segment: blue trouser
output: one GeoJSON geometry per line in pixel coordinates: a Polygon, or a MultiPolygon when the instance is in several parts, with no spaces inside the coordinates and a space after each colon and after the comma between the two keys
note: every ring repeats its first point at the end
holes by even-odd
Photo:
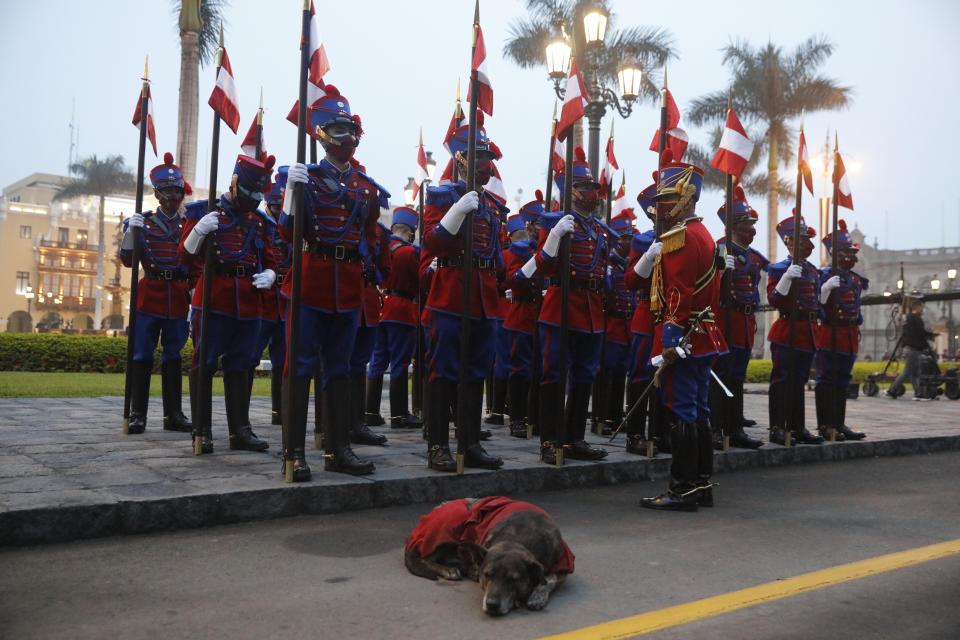
{"type": "MultiPolygon", "coordinates": [[[[599,368],[604,333],[592,333],[570,330],[568,334],[567,348],[568,382],[574,386],[592,384],[599,368]]],[[[560,327],[539,322],[539,332],[542,364],[541,385],[561,382],[559,369],[560,351],[560,327]]]]}
{"type": "Polygon", "coordinates": [[[503,346],[498,345],[497,364],[495,368],[495,376],[499,378],[506,378],[517,375],[527,379],[531,378],[531,371],[533,355],[533,335],[515,330],[501,328],[499,341],[503,346]],[[500,351],[501,347],[505,353],[503,360],[505,365],[504,370],[499,370],[501,359],[500,351]]]}
{"type": "Polygon", "coordinates": [[[792,380],[794,384],[805,384],[809,378],[809,374],[814,355],[813,351],[807,351],[794,348],[792,350],[787,346],[771,342],[770,344],[772,360],[771,383],[787,383],[790,379],[790,372],[793,372],[792,380]]]}
{"type": "MultiPolygon", "coordinates": [[[[461,326],[461,316],[439,312],[432,312],[430,316],[430,325],[428,329],[430,350],[427,355],[430,382],[436,380],[459,381],[459,362],[461,326]]],[[[477,382],[485,380],[493,364],[494,319],[470,319],[469,360],[467,367],[467,377],[469,382],[477,382]]]]}
{"type": "Polygon", "coordinates": [[[836,356],[831,350],[817,349],[816,353],[817,375],[816,384],[827,384],[845,387],[849,385],[852,377],[852,368],[857,358],[857,354],[836,353],[836,356]],[[836,370],[833,364],[836,363],[836,370]]]}
{"type": "Polygon", "coordinates": [[[650,363],[650,357],[652,349],[653,339],[652,334],[640,333],[634,332],[631,347],[631,366],[628,372],[630,383],[634,384],[643,383],[648,383],[652,378],[655,369],[650,363]]]}
{"type": "Polygon", "coordinates": [[[389,366],[391,374],[406,371],[409,366],[415,344],[415,337],[416,327],[400,323],[385,321],[378,324],[373,352],[370,360],[367,375],[371,377],[381,377],[389,366]]]}
{"type": "Polygon", "coordinates": [[[159,339],[162,348],[161,361],[165,362],[181,359],[181,349],[185,344],[188,336],[189,326],[185,318],[164,318],[137,311],[137,321],[134,339],[133,361],[152,363],[156,346],[159,339]]]}
{"type": "Polygon", "coordinates": [[[365,373],[373,351],[378,327],[358,326],[353,348],[350,358],[349,370],[350,374],[365,373]]]}
{"type": "Polygon", "coordinates": [[[282,371],[286,358],[286,324],[284,320],[261,320],[257,343],[251,362],[252,367],[259,365],[263,350],[269,346],[269,356],[272,370],[282,371]]]}
{"type": "Polygon", "coordinates": [[[708,419],[710,414],[708,398],[709,393],[710,369],[716,357],[714,355],[697,357],[687,356],[664,368],[660,375],[660,391],[663,404],[676,414],[683,422],[691,423],[708,419]]]}
{"type": "Polygon", "coordinates": [[[750,357],[751,349],[747,347],[728,345],[729,352],[725,354],[718,356],[713,368],[719,377],[725,381],[741,382],[745,381],[747,369],[750,357]]]}
{"type": "Polygon", "coordinates": [[[494,319],[494,348],[493,377],[506,380],[509,376],[510,363],[509,348],[509,343],[503,327],[503,319],[494,319]]]}
{"type": "Polygon", "coordinates": [[[619,375],[626,374],[631,367],[632,353],[632,345],[625,344],[611,341],[606,341],[603,346],[603,359],[602,366],[605,371],[612,374],[619,375]]]}
{"type": "MultiPolygon", "coordinates": [[[[206,364],[210,373],[216,372],[218,358],[222,357],[222,368],[224,373],[236,371],[247,371],[250,366],[250,355],[254,350],[258,340],[260,319],[239,319],[212,312],[207,315],[209,323],[208,338],[209,343],[206,349],[206,364]]],[[[199,341],[201,318],[201,312],[195,312],[192,317],[194,349],[192,366],[195,370],[199,365],[199,341]]]]}
{"type": "Polygon", "coordinates": [[[296,354],[288,354],[288,371],[291,358],[295,359],[295,375],[299,377],[313,377],[318,371],[318,366],[322,366],[323,383],[324,388],[329,380],[344,377],[349,374],[349,364],[358,328],[357,323],[360,309],[343,312],[327,312],[303,306],[300,310],[300,343],[296,354]]]}

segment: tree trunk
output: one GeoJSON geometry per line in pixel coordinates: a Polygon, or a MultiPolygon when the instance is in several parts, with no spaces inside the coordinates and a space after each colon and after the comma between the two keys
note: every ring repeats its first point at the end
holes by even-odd
{"type": "Polygon", "coordinates": [[[180,167],[186,181],[195,186],[197,149],[197,140],[199,61],[199,33],[192,31],[181,31],[181,67],[179,97],[177,146],[176,162],[180,167]]]}
{"type": "Polygon", "coordinates": [[[768,239],[767,258],[772,262],[776,262],[779,239],[776,228],[778,220],[778,147],[776,139],[771,132],[768,163],[768,192],[767,196],[768,214],[768,239]]]}
{"type": "Polygon", "coordinates": [[[105,241],[104,235],[105,229],[105,196],[101,195],[99,199],[98,226],[98,254],[96,278],[95,310],[94,327],[95,330],[102,329],[103,296],[105,292],[103,286],[105,241]]]}

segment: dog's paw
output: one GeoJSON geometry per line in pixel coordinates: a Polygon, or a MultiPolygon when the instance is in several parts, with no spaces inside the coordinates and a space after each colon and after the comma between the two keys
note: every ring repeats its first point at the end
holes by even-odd
{"type": "Polygon", "coordinates": [[[458,581],[462,579],[461,573],[459,569],[454,567],[447,567],[440,571],[439,576],[441,578],[452,581],[458,581]]]}
{"type": "Polygon", "coordinates": [[[541,584],[534,588],[524,605],[530,610],[542,610],[546,605],[549,599],[550,591],[547,585],[541,584]]]}

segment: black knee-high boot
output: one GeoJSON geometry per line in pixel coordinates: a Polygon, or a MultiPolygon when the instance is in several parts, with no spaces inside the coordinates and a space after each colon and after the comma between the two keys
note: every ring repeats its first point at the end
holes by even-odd
{"type": "Polygon", "coordinates": [[[282,396],[283,374],[282,369],[273,369],[271,372],[271,424],[276,425],[282,424],[282,396]]]}
{"type": "Polygon", "coordinates": [[[728,413],[729,413],[727,398],[717,382],[711,377],[709,383],[708,399],[710,411],[709,422],[711,430],[711,437],[714,449],[719,450],[723,450],[723,443],[724,435],[729,433],[728,413]]]}
{"type": "Polygon", "coordinates": [[[206,375],[201,378],[199,369],[192,369],[189,377],[193,424],[192,434],[194,439],[200,438],[200,454],[206,454],[213,453],[212,428],[212,386],[213,372],[208,371],[206,375]],[[200,400],[201,391],[207,401],[201,405],[200,400]]]}
{"type": "Polygon", "coordinates": [[[591,390],[591,384],[572,385],[568,394],[565,413],[566,429],[566,440],[564,450],[564,455],[569,458],[583,460],[600,460],[607,456],[607,450],[591,446],[585,441],[586,419],[591,390]]]}
{"type": "MultiPolygon", "coordinates": [[[[366,381],[365,422],[368,426],[381,426],[386,423],[380,412],[383,383],[383,375],[374,377],[368,377],[366,381]]],[[[391,377],[393,376],[393,372],[391,372],[391,377]]]]}
{"type": "Polygon", "coordinates": [[[305,457],[305,437],[310,395],[311,376],[297,376],[281,381],[294,386],[291,391],[292,403],[287,412],[287,418],[290,422],[284,428],[283,456],[282,473],[287,469],[288,464],[292,470],[292,481],[297,482],[308,481],[311,477],[311,471],[305,457]]]}
{"type": "MultiPolygon", "coordinates": [[[[680,511],[696,511],[698,507],[697,496],[699,492],[697,489],[699,452],[700,443],[696,424],[685,422],[675,417],[670,429],[672,458],[668,491],[658,496],[641,499],[641,507],[659,510],[680,511]]],[[[712,453],[712,439],[707,431],[706,447],[712,453]]]]}
{"type": "Polygon", "coordinates": [[[374,472],[375,468],[373,463],[362,460],[355,454],[350,446],[349,437],[351,414],[349,379],[348,375],[328,380],[324,391],[328,399],[327,406],[329,417],[324,435],[324,470],[357,475],[366,475],[374,472]]]}
{"type": "Polygon", "coordinates": [[[518,374],[510,375],[508,382],[509,433],[512,437],[526,438],[529,389],[530,382],[528,378],[518,374]]]}
{"type": "Polygon", "coordinates": [[[539,401],[539,427],[541,447],[541,461],[550,464],[556,464],[556,448],[563,445],[557,443],[558,424],[561,419],[559,404],[561,389],[559,382],[539,385],[538,397],[539,401]]]}
{"type": "Polygon", "coordinates": [[[465,466],[469,467],[491,469],[499,469],[503,464],[502,458],[489,455],[479,443],[481,428],[483,395],[483,381],[467,382],[465,424],[457,426],[466,430],[466,451],[458,451],[458,454],[463,453],[465,466]]]}
{"type": "Polygon", "coordinates": [[[127,432],[129,434],[142,434],[146,427],[149,398],[149,391],[152,362],[144,361],[132,361],[129,375],[131,376],[131,397],[130,411],[127,432]]]}
{"type": "Polygon", "coordinates": [[[610,372],[609,379],[609,389],[603,426],[601,431],[603,435],[610,435],[620,424],[623,418],[624,412],[626,377],[626,372],[610,372]]]}
{"type": "Polygon", "coordinates": [[[458,468],[449,448],[449,424],[448,417],[449,413],[450,397],[455,387],[455,383],[444,380],[437,379],[428,382],[425,397],[426,436],[428,447],[428,467],[433,470],[444,472],[455,472],[458,468]]]}
{"type": "Polygon", "coordinates": [[[644,383],[631,383],[627,385],[626,394],[628,411],[633,411],[629,416],[625,427],[626,433],[626,451],[633,454],[646,456],[648,452],[648,440],[645,434],[647,420],[649,397],[645,397],[637,403],[646,386],[644,383]]]}
{"type": "Polygon", "coordinates": [[[187,432],[192,431],[192,424],[182,412],[182,375],[181,371],[182,359],[176,359],[161,363],[161,375],[163,406],[164,408],[163,429],[168,431],[187,432]]]}
{"type": "Polygon", "coordinates": [[[505,424],[504,416],[506,409],[507,388],[508,380],[504,378],[493,377],[488,379],[488,382],[492,381],[492,392],[488,395],[492,401],[489,414],[485,419],[485,423],[496,426],[501,426],[505,424]]]}
{"type": "Polygon", "coordinates": [[[349,441],[355,444],[374,445],[384,445],[387,441],[386,436],[372,432],[365,423],[365,384],[367,379],[364,371],[349,374],[350,407],[349,426],[349,441]]]}
{"type": "Polygon", "coordinates": [[[838,409],[837,424],[838,438],[842,435],[845,440],[860,440],[866,437],[865,433],[853,430],[845,425],[846,407],[848,398],[846,386],[839,386],[835,388],[838,395],[837,411],[838,409]]]}
{"type": "Polygon", "coordinates": [[[229,434],[230,450],[264,451],[270,447],[268,443],[256,437],[249,422],[248,372],[244,370],[224,372],[223,378],[224,386],[225,404],[229,434]]]}
{"type": "Polygon", "coordinates": [[[391,372],[389,389],[390,417],[390,426],[394,429],[414,429],[422,427],[422,421],[408,411],[408,375],[407,370],[391,372]]]}

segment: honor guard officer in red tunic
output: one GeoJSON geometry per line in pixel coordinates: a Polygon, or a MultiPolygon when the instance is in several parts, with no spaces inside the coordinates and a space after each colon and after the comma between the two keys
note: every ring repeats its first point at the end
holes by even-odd
{"type": "Polygon", "coordinates": [[[604,373],[605,383],[594,396],[594,402],[601,405],[598,412],[604,421],[602,432],[606,435],[612,434],[623,418],[624,395],[627,375],[632,363],[632,342],[631,325],[633,313],[636,307],[635,292],[626,285],[625,273],[628,266],[632,240],[635,232],[633,221],[635,217],[632,209],[626,209],[610,220],[612,250],[608,270],[608,286],[606,300],[606,327],[601,368],[604,373]]]}
{"type": "Polygon", "coordinates": [[[518,215],[507,221],[508,230],[519,223],[523,224],[513,232],[517,236],[503,253],[505,269],[505,280],[502,286],[509,292],[509,305],[505,314],[502,330],[504,358],[509,360],[508,390],[509,434],[515,437],[526,438],[529,394],[533,371],[533,341],[535,337],[542,279],[534,274],[527,276],[523,269],[533,259],[539,236],[539,223],[544,207],[542,193],[536,190],[537,199],[522,206],[518,215]],[[519,238],[521,229],[526,234],[524,239],[519,238]]]}
{"type": "Polygon", "coordinates": [[[130,418],[128,434],[142,434],[145,428],[154,350],[159,339],[162,345],[161,370],[163,408],[163,429],[171,431],[190,432],[193,424],[182,413],[182,397],[181,350],[188,336],[189,288],[187,268],[179,260],[178,249],[184,225],[182,206],[187,187],[179,167],[173,164],[173,154],[165,153],[163,163],[150,171],[150,178],[159,206],[157,210],[133,214],[127,221],[120,252],[124,266],[132,267],[133,235],[130,228],[141,228],[141,265],[145,271],[138,285],[137,313],[138,317],[134,339],[130,418]]]}
{"type": "Polygon", "coordinates": [[[539,420],[541,444],[541,461],[556,465],[556,448],[563,447],[565,457],[584,460],[599,460],[607,455],[606,450],[589,445],[584,439],[588,404],[592,385],[599,367],[604,329],[603,314],[603,301],[610,250],[606,228],[592,216],[599,203],[600,185],[593,177],[582,150],[578,146],[572,173],[572,212],[545,213],[541,219],[539,250],[531,260],[542,276],[551,278],[551,284],[544,298],[539,319],[539,331],[542,366],[539,406],[539,420]],[[567,347],[569,367],[568,380],[561,380],[559,368],[561,305],[562,294],[558,274],[560,266],[559,254],[561,237],[570,234],[569,337],[567,347]],[[559,395],[569,385],[564,419],[566,442],[557,442],[559,395]]]}
{"type": "MultiPolygon", "coordinates": [[[[265,163],[240,154],[235,165],[230,190],[221,196],[216,211],[206,213],[208,202],[200,201],[188,205],[187,219],[180,247],[180,256],[199,280],[194,292],[192,321],[195,350],[191,381],[191,396],[197,398],[196,390],[202,385],[209,390],[221,356],[222,360],[225,404],[231,449],[263,451],[270,445],[254,435],[249,420],[249,376],[250,358],[258,338],[263,290],[270,289],[276,278],[275,254],[270,241],[270,228],[264,214],[256,209],[269,186],[274,160],[271,156],[265,163]],[[216,255],[211,280],[208,343],[206,348],[207,374],[205,381],[199,379],[198,349],[203,293],[202,272],[204,265],[203,241],[208,235],[216,255]]],[[[194,418],[199,424],[210,426],[210,405],[194,409],[194,418]],[[206,419],[196,420],[204,412],[206,419]]],[[[212,451],[211,433],[202,433],[204,452],[212,451]]]]}
{"type": "MultiPolygon", "coordinates": [[[[711,420],[715,449],[723,449],[723,434],[729,435],[731,446],[752,449],[762,447],[762,441],[750,437],[743,431],[743,388],[756,330],[755,311],[760,302],[759,282],[770,261],[750,246],[756,232],[754,226],[759,217],[747,202],[742,187],[736,186],[730,216],[732,246],[727,249],[725,237],[717,240],[718,254],[725,257],[725,269],[721,288],[720,311],[715,314],[717,325],[724,334],[730,353],[718,357],[713,369],[734,396],[729,399],[716,382],[711,380],[710,392],[711,420]]],[[[726,204],[718,209],[718,216],[726,225],[726,204]]]]}
{"type": "Polygon", "coordinates": [[[800,224],[801,245],[799,258],[792,255],[794,220],[793,215],[777,224],[777,231],[791,255],[782,261],[768,266],[767,296],[769,301],[780,313],[768,332],[772,359],[772,369],[769,390],[770,442],[785,445],[788,430],[794,442],[804,444],[822,444],[823,438],[809,432],[805,427],[804,391],[814,354],[816,325],[820,310],[820,272],[807,259],[814,249],[812,239],[817,233],[801,219],[800,224]],[[792,318],[795,324],[792,346],[790,342],[790,324],[792,318]]]}
{"type": "MultiPolygon", "coordinates": [[[[283,370],[286,359],[286,327],[285,318],[287,302],[281,297],[280,289],[291,266],[292,254],[290,245],[279,237],[277,225],[281,211],[283,193],[277,183],[273,183],[268,191],[264,193],[264,204],[271,240],[270,246],[273,251],[277,275],[273,286],[262,290],[261,319],[258,342],[255,349],[253,367],[258,365],[263,350],[269,347],[269,357],[271,364],[271,424],[277,425],[281,424],[281,405],[283,370]]],[[[286,167],[281,167],[281,171],[286,171],[286,167]]]]}
{"type": "MultiPolygon", "coordinates": [[[[650,284],[655,260],[661,249],[662,244],[656,241],[655,229],[651,228],[641,233],[635,233],[631,240],[629,264],[625,272],[625,285],[635,292],[636,307],[633,313],[630,327],[632,335],[630,372],[626,392],[626,406],[632,409],[653,378],[654,370],[650,363],[653,341],[654,328],[653,315],[650,309],[650,284]]],[[[659,394],[649,392],[647,398],[631,414],[626,425],[626,452],[640,455],[647,455],[649,441],[657,441],[657,448],[665,452],[669,451],[668,437],[657,430],[662,419],[663,412],[659,394]],[[645,428],[649,416],[649,428],[645,428]]],[[[656,183],[645,188],[637,197],[638,205],[650,221],[654,223],[656,216],[656,183]]]]}
{"type": "MultiPolygon", "coordinates": [[[[494,349],[494,323],[499,314],[497,270],[502,268],[500,229],[508,209],[486,191],[466,192],[466,183],[462,180],[455,183],[428,187],[424,218],[423,250],[421,264],[426,268],[436,256],[437,264],[425,305],[429,348],[429,403],[427,432],[429,467],[437,471],[454,472],[457,467],[448,447],[449,432],[447,419],[451,403],[457,393],[463,296],[463,239],[461,235],[465,223],[472,225],[473,258],[470,309],[470,357],[466,395],[466,424],[457,425],[465,434],[464,464],[469,467],[496,469],[503,465],[502,459],[488,454],[479,443],[483,404],[483,382],[491,368],[494,349]]],[[[480,187],[490,180],[496,152],[492,150],[485,131],[478,121],[476,129],[476,154],[475,183],[480,187]]],[[[466,175],[469,126],[465,125],[457,129],[449,144],[461,176],[466,175]]]]}
{"type": "Polygon", "coordinates": [[[652,509],[694,511],[700,506],[712,506],[711,478],[713,453],[709,421],[708,393],[711,367],[717,355],[726,352],[726,345],[708,309],[717,309],[720,282],[717,276],[716,245],[695,210],[703,179],[703,171],[692,165],[674,161],[669,149],[664,154],[657,184],[658,216],[662,216],[666,230],[661,237],[662,246],[653,268],[651,309],[662,316],[662,323],[655,327],[653,354],[662,356],[664,367],[660,375],[660,390],[664,405],[673,413],[670,430],[672,460],[668,490],[658,497],[641,499],[641,506],[652,509]]]}
{"type": "Polygon", "coordinates": [[[417,318],[418,308],[416,300],[418,285],[417,281],[420,256],[419,247],[412,243],[419,223],[418,213],[407,207],[399,207],[394,210],[389,239],[390,271],[383,284],[383,306],[377,331],[374,349],[367,373],[367,413],[379,413],[383,376],[389,364],[390,376],[389,398],[390,406],[390,426],[395,429],[422,428],[421,420],[409,412],[408,395],[409,368],[415,343],[415,335],[418,325],[417,318]]]}
{"type": "Polygon", "coordinates": [[[831,265],[821,271],[820,281],[821,285],[820,300],[823,307],[822,322],[817,329],[815,338],[816,350],[817,378],[815,390],[818,430],[823,437],[829,428],[834,428],[836,440],[859,440],[865,438],[865,433],[854,431],[845,425],[846,394],[851,378],[852,369],[857,357],[860,338],[859,326],[863,321],[860,306],[861,295],[868,287],[868,279],[852,270],[856,264],[859,247],[851,239],[844,220],[838,220],[838,229],[835,237],[829,234],[822,239],[829,253],[837,255],[837,274],[833,273],[831,265]],[[832,336],[836,332],[835,344],[832,336]]]}
{"type": "MultiPolygon", "coordinates": [[[[310,479],[310,471],[305,459],[304,445],[310,382],[318,363],[322,362],[324,389],[330,399],[328,429],[324,436],[325,470],[358,475],[370,474],[375,470],[374,464],[360,459],[350,447],[349,357],[353,350],[362,300],[364,261],[376,251],[380,198],[390,195],[350,162],[362,133],[359,117],[351,115],[348,100],[330,85],[326,86],[327,95],[311,108],[310,125],[325,151],[325,157],[316,165],[293,164],[289,169],[280,228],[281,238],[292,239],[294,216],[304,215],[304,239],[307,247],[303,254],[299,354],[288,354],[286,374],[293,377],[295,403],[290,410],[293,434],[287,446],[293,449],[294,482],[310,479]],[[291,208],[294,183],[304,183],[304,212],[291,208]]],[[[286,297],[291,296],[291,281],[289,277],[282,288],[286,297]]]]}

